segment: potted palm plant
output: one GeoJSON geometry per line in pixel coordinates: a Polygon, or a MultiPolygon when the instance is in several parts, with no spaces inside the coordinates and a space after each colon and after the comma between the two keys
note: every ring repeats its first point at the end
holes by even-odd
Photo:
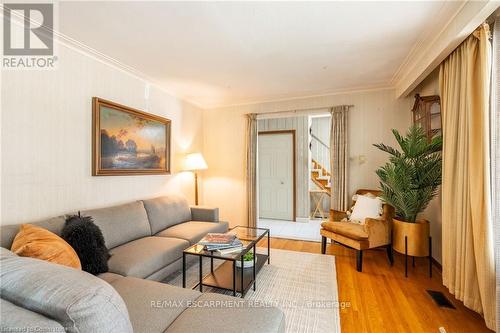
{"type": "Polygon", "coordinates": [[[405,253],[405,236],[407,240],[407,254],[413,256],[429,256],[428,242],[430,232],[428,220],[419,219],[419,214],[425,209],[436,194],[441,183],[441,173],[442,159],[441,155],[442,145],[442,136],[434,136],[430,141],[422,128],[414,124],[403,137],[396,129],[392,131],[399,145],[400,150],[381,143],[374,146],[390,155],[390,161],[376,171],[380,181],[380,185],[382,192],[382,198],[395,209],[395,216],[393,220],[393,249],[400,253],[405,253]]]}

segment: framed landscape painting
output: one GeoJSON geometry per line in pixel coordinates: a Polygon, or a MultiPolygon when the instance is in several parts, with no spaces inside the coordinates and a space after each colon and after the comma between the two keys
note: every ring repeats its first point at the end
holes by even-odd
{"type": "Polygon", "coordinates": [[[112,102],[93,97],[93,165],[92,172],[93,176],[115,175],[170,174],[170,150],[171,120],[147,113],[112,102]]]}

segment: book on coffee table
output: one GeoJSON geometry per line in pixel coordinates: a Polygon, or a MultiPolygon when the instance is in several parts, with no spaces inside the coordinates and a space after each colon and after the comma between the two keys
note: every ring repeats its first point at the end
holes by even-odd
{"type": "Polygon", "coordinates": [[[208,233],[203,239],[197,243],[204,246],[206,250],[210,251],[219,250],[226,250],[238,248],[242,248],[243,246],[242,242],[233,234],[208,233]]]}
{"type": "Polygon", "coordinates": [[[227,245],[232,243],[236,239],[236,235],[232,234],[224,233],[209,233],[199,241],[198,244],[203,245],[227,245]]]}
{"type": "Polygon", "coordinates": [[[221,249],[216,250],[222,255],[225,255],[239,252],[243,250],[244,248],[244,246],[242,245],[234,247],[231,248],[221,249]]]}
{"type": "Polygon", "coordinates": [[[205,245],[206,250],[210,251],[217,250],[222,250],[235,248],[239,247],[243,247],[243,246],[242,242],[238,239],[235,239],[232,243],[226,244],[205,245]]]}

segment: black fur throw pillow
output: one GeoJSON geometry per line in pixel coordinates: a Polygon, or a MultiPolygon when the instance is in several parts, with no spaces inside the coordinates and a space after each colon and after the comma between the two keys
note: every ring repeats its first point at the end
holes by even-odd
{"type": "Polygon", "coordinates": [[[100,274],[108,271],[108,260],[110,256],[108,249],[106,248],[103,235],[99,227],[95,224],[90,216],[83,217],[79,215],[74,215],[67,218],[61,234],[61,237],[71,245],[76,252],[81,262],[82,270],[90,273],[94,275],[100,274]]]}

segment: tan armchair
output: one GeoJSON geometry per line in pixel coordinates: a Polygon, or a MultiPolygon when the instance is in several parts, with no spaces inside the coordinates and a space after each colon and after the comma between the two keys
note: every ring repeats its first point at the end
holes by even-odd
{"type": "MultiPolygon", "coordinates": [[[[366,218],[364,224],[358,224],[350,222],[342,222],[342,219],[347,218],[347,212],[331,210],[330,215],[330,221],[322,223],[320,233],[322,237],[322,244],[321,248],[322,254],[325,254],[327,238],[331,239],[333,243],[338,243],[349,248],[357,250],[357,271],[362,272],[362,260],[363,250],[375,248],[383,246],[387,248],[387,254],[391,265],[393,264],[393,260],[391,244],[391,228],[394,209],[389,205],[383,204],[383,213],[381,217],[376,219],[372,218],[366,218]]],[[[369,193],[379,196],[381,192],[376,190],[359,189],[355,194],[362,195],[369,193]]]]}

